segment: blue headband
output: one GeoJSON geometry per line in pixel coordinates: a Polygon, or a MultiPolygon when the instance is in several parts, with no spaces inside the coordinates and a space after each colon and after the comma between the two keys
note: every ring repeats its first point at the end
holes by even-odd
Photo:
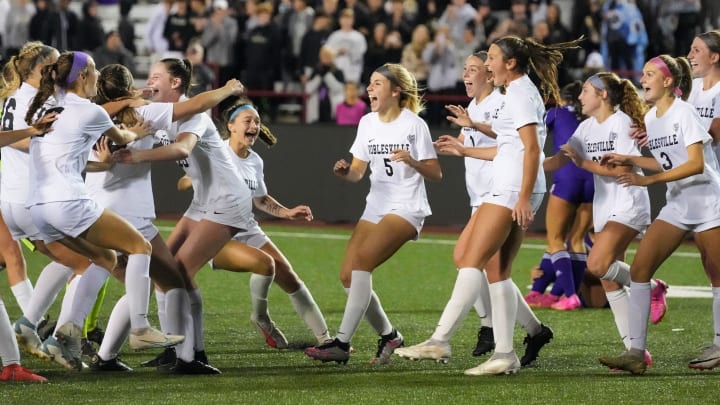
{"type": "Polygon", "coordinates": [[[596,88],[601,91],[606,89],[605,85],[601,78],[597,75],[599,74],[595,74],[591,76],[586,80],[586,81],[596,88]]]}
{"type": "Polygon", "coordinates": [[[66,85],[69,85],[76,81],[79,76],[81,71],[85,68],[87,64],[88,54],[81,52],[75,51],[77,52],[73,52],[73,61],[71,69],[66,79],[66,85]]]}
{"type": "Polygon", "coordinates": [[[248,104],[243,104],[234,110],[231,114],[228,119],[228,122],[232,122],[241,111],[246,110],[253,110],[257,115],[257,111],[252,105],[248,104]]]}

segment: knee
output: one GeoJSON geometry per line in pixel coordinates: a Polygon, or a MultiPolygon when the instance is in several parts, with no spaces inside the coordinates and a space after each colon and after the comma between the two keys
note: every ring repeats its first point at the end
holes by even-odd
{"type": "Polygon", "coordinates": [[[606,274],[611,262],[609,262],[600,258],[589,257],[587,261],[586,267],[587,271],[599,278],[602,278],[606,274]]]}
{"type": "Polygon", "coordinates": [[[346,272],[342,272],[340,275],[340,281],[344,288],[349,288],[351,284],[351,274],[346,272]]]}
{"type": "Polygon", "coordinates": [[[293,270],[289,263],[282,261],[275,260],[275,278],[274,280],[284,291],[289,293],[297,291],[300,287],[302,282],[297,275],[293,270]]]}
{"type": "Polygon", "coordinates": [[[132,242],[128,249],[128,254],[142,254],[150,256],[152,253],[152,247],[151,243],[144,238],[140,237],[133,241],[132,242]]]}

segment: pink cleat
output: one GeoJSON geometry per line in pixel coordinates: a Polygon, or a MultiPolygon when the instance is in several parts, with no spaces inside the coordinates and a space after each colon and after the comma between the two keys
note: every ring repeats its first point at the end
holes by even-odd
{"type": "Polygon", "coordinates": [[[555,296],[551,294],[543,294],[539,303],[536,307],[539,308],[549,308],[554,304],[558,302],[560,298],[559,296],[555,296]]]}
{"type": "Polygon", "coordinates": [[[544,294],[537,291],[530,291],[524,298],[527,304],[531,307],[537,307],[539,306],[544,294]]]}
{"type": "Polygon", "coordinates": [[[574,310],[580,307],[581,303],[579,297],[575,294],[568,297],[563,296],[556,302],[549,307],[556,310],[567,311],[574,310]]]}
{"type": "Polygon", "coordinates": [[[651,292],[651,322],[655,324],[659,323],[663,318],[668,308],[666,298],[668,286],[667,283],[660,279],[655,279],[657,285],[651,292]]]}

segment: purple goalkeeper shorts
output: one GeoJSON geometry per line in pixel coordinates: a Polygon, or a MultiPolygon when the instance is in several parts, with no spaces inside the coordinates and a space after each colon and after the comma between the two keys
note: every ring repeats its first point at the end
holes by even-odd
{"type": "Polygon", "coordinates": [[[574,204],[589,203],[593,203],[594,191],[594,184],[592,179],[561,179],[555,179],[555,183],[551,186],[551,194],[557,197],[574,204]]]}

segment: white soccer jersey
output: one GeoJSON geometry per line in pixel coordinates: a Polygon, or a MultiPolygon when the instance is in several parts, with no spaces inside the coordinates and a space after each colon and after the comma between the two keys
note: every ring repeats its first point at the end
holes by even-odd
{"type": "MultiPolygon", "coordinates": [[[[576,150],[584,159],[599,162],[602,156],[609,153],[637,156],[641,155],[634,140],[630,136],[631,118],[622,111],[617,111],[600,124],[594,117],[588,118],[581,123],[568,142],[569,146],[576,150]]],[[[602,176],[594,174],[593,220],[596,232],[600,232],[608,220],[615,216],[621,216],[625,218],[634,218],[636,223],[631,225],[650,225],[650,205],[647,188],[638,186],[625,187],[618,184],[614,176],[602,176]]],[[[642,171],[638,168],[634,168],[634,173],[642,175],[642,171]]]]}
{"type": "Polygon", "coordinates": [[[233,161],[238,170],[239,175],[251,191],[253,197],[261,197],[267,195],[267,189],[264,180],[264,163],[262,159],[257,153],[252,150],[249,150],[249,154],[247,158],[241,158],[230,148],[229,140],[225,140],[225,144],[229,151],[233,161]]]}
{"type": "Polygon", "coordinates": [[[250,209],[251,205],[251,194],[249,189],[243,184],[233,163],[230,153],[220,136],[211,119],[207,114],[201,113],[188,118],[174,122],[168,132],[169,141],[174,142],[180,133],[191,133],[197,136],[198,140],[189,157],[177,162],[191,179],[194,192],[193,203],[202,210],[213,210],[222,211],[240,206],[250,209]]]}
{"type": "Polygon", "coordinates": [[[545,175],[542,166],[544,155],[543,149],[546,137],[546,129],[544,121],[545,110],[543,101],[537,89],[528,76],[524,75],[508,84],[497,115],[492,123],[492,129],[497,135],[497,154],[493,162],[493,182],[492,193],[497,194],[502,194],[509,191],[520,192],[522,183],[524,154],[524,146],[519,135],[518,129],[529,124],[536,124],[537,135],[540,152],[537,176],[532,193],[546,193],[545,175]]]}
{"type": "Polygon", "coordinates": [[[688,161],[687,146],[696,143],[702,143],[705,162],[703,173],[668,183],[666,195],[667,204],[672,206],[680,221],[689,224],[698,224],[717,218],[720,214],[720,205],[718,201],[720,197],[720,175],[715,168],[717,161],[711,147],[711,137],[703,126],[696,110],[692,105],[679,99],[675,99],[671,106],[661,117],[657,117],[657,108],[653,107],[644,117],[648,135],[648,148],[665,172],[688,161]]]}
{"type": "MultiPolygon", "coordinates": [[[[3,201],[19,204],[25,204],[29,193],[29,153],[9,146],[1,147],[2,161],[2,170],[9,175],[4,176],[0,182],[0,192],[3,201]]],[[[2,116],[2,130],[20,130],[29,127],[24,120],[30,103],[38,91],[29,84],[23,82],[18,90],[13,94],[5,99],[2,116]]]]}
{"type": "Polygon", "coordinates": [[[33,192],[28,197],[27,206],[43,203],[84,199],[90,199],[82,176],[92,147],[103,133],[112,127],[113,123],[107,112],[101,107],[73,93],[68,93],[59,104],[65,108],[53,125],[53,132],[43,137],[32,137],[30,144],[30,188],[33,192]]]}
{"type": "MultiPolygon", "coordinates": [[[[151,179],[151,162],[145,162],[136,164],[115,163],[108,171],[87,173],[85,181],[88,191],[94,200],[103,207],[108,208],[124,217],[155,218],[155,210],[151,179]]],[[[152,103],[135,109],[146,122],[150,122],[155,130],[168,130],[172,124],[173,108],[173,103],[152,103]]],[[[144,150],[152,149],[155,142],[154,136],[148,136],[127,145],[127,149],[144,150]]],[[[90,157],[93,161],[97,159],[97,153],[93,150],[90,157]]]]}
{"type": "MultiPolygon", "coordinates": [[[[692,83],[692,89],[687,101],[695,107],[702,123],[706,130],[709,130],[713,119],[720,118],[720,82],[716,83],[711,89],[703,90],[703,78],[695,78],[692,83]]],[[[716,155],[720,160],[720,143],[713,148],[716,155]]]]}
{"type": "MultiPolygon", "coordinates": [[[[492,183],[492,161],[468,157],[464,158],[466,186],[468,194],[470,198],[470,206],[475,207],[481,205],[485,198],[486,194],[491,191],[492,183]]],[[[497,88],[478,104],[473,98],[467,108],[468,113],[472,121],[492,124],[493,117],[497,115],[497,111],[502,103],[502,95],[497,88]]],[[[464,139],[464,145],[467,147],[492,147],[498,145],[496,140],[473,128],[463,127],[461,131],[464,139]]]]}
{"type": "Polygon", "coordinates": [[[371,188],[366,201],[370,205],[389,210],[397,208],[421,212],[426,216],[432,214],[427,198],[423,176],[414,169],[402,162],[394,162],[390,160],[393,150],[401,149],[408,150],[411,156],[418,161],[437,158],[427,124],[418,115],[404,108],[399,116],[390,123],[381,122],[376,112],[365,114],[359,123],[356,138],[350,150],[355,158],[369,163],[371,188]]]}

